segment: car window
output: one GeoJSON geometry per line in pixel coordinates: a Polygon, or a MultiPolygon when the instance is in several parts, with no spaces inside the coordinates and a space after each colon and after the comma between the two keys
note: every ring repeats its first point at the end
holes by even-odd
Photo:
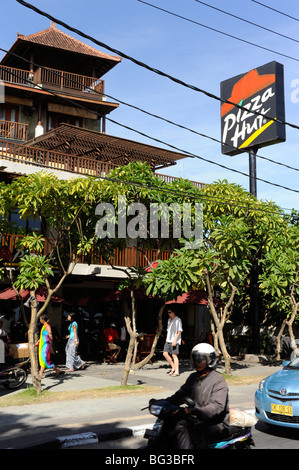
{"type": "Polygon", "coordinates": [[[285,367],[289,368],[292,368],[299,369],[299,356],[297,357],[285,367]]]}

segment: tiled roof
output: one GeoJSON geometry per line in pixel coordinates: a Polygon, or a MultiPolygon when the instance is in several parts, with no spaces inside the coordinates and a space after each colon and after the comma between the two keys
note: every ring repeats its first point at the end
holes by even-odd
{"type": "Polygon", "coordinates": [[[26,36],[18,33],[18,38],[24,41],[46,46],[49,47],[63,50],[96,57],[103,59],[114,60],[117,62],[121,61],[120,57],[109,55],[102,52],[80,41],[65,33],[58,29],[54,23],[51,23],[51,26],[48,28],[39,32],[26,36]]]}
{"type": "Polygon", "coordinates": [[[176,161],[187,157],[186,154],[171,151],[123,138],[113,136],[67,124],[61,124],[58,128],[51,130],[41,136],[28,141],[26,145],[44,149],[53,150],[79,156],[86,156],[97,159],[103,162],[110,162],[119,165],[125,165],[131,161],[141,161],[148,162],[153,168],[157,169],[174,165],[176,161]]]}

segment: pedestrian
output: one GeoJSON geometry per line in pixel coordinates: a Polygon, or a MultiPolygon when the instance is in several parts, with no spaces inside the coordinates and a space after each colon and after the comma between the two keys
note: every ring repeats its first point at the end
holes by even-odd
{"type": "Polygon", "coordinates": [[[179,347],[181,343],[181,332],[183,331],[181,319],[177,315],[176,317],[175,307],[168,307],[167,312],[169,316],[167,326],[167,334],[163,352],[163,357],[167,360],[171,367],[171,371],[168,373],[172,377],[179,376],[179,362],[178,357],[179,351],[179,347]]]}
{"type": "Polygon", "coordinates": [[[79,344],[78,329],[78,325],[74,318],[76,314],[72,313],[67,314],[67,318],[70,323],[68,328],[69,334],[66,338],[68,339],[65,350],[66,352],[66,361],[67,373],[78,369],[84,369],[85,363],[80,357],[77,353],[77,349],[79,344]]]}
{"type": "Polygon", "coordinates": [[[42,314],[40,317],[40,323],[43,325],[40,333],[40,337],[39,341],[34,345],[39,347],[39,353],[40,373],[40,377],[43,378],[43,374],[45,369],[54,369],[57,377],[61,373],[60,369],[55,365],[51,359],[51,354],[53,354],[53,339],[52,330],[50,325],[49,320],[46,314],[42,314]]]}
{"type": "Polygon", "coordinates": [[[121,350],[121,347],[115,342],[119,341],[119,337],[118,332],[117,332],[115,323],[111,323],[108,328],[104,329],[104,333],[106,340],[106,341],[110,350],[114,350],[116,351],[115,358],[116,360],[121,350]]]}

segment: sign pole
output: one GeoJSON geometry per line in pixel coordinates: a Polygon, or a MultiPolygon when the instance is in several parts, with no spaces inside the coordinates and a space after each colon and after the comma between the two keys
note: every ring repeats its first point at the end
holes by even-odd
{"type": "Polygon", "coordinates": [[[250,193],[255,197],[257,197],[256,176],[256,159],[257,149],[258,148],[254,147],[249,150],[249,167],[250,187],[250,193]]]}
{"type": "MultiPolygon", "coordinates": [[[[254,254],[253,262],[250,275],[250,306],[252,322],[252,348],[254,354],[259,354],[260,350],[260,331],[259,308],[259,289],[258,280],[259,276],[258,269],[258,260],[254,254]]],[[[249,150],[249,163],[250,193],[255,197],[257,197],[256,170],[256,161],[257,147],[254,147],[249,150]]]]}

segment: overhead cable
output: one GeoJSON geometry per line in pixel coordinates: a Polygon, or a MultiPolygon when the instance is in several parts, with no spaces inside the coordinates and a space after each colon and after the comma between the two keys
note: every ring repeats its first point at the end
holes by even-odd
{"type": "MultiPolygon", "coordinates": [[[[120,123],[105,116],[106,119],[113,123],[126,129],[134,132],[142,136],[155,141],[159,143],[167,146],[173,149],[178,152],[182,153],[186,155],[206,162],[220,167],[227,170],[240,174],[248,178],[249,174],[240,171],[222,164],[213,161],[188,151],[179,148],[166,142],[148,135],[129,126],[120,123]]],[[[76,102],[65,96],[62,96],[50,89],[40,85],[36,83],[35,87],[47,92],[58,98],[66,101],[84,110],[91,111],[91,110],[84,106],[76,102]]],[[[299,193],[299,190],[293,189],[276,183],[270,182],[256,176],[256,180],[260,181],[273,186],[278,187],[293,192],[299,193]]],[[[16,72],[15,71],[11,71],[12,74],[21,79],[28,82],[29,84],[33,84],[31,80],[27,80],[16,72]]],[[[93,110],[92,111],[93,113],[102,118],[104,116],[93,110]]]]}
{"type": "Polygon", "coordinates": [[[259,1],[255,0],[250,0],[253,2],[271,10],[287,17],[292,19],[296,21],[299,21],[299,19],[286,13],[269,6],[259,1]]]}
{"type": "MultiPolygon", "coordinates": [[[[248,112],[248,109],[241,105],[222,98],[214,94],[187,83],[162,71],[154,68],[128,55],[109,46],[79,30],[73,27],[45,12],[23,0],[16,0],[17,2],[56,23],[67,29],[104,48],[146,69],[171,80],[172,81],[182,86],[203,94],[208,97],[216,100],[222,103],[227,103],[232,105],[237,108],[248,112]]],[[[276,118],[261,114],[257,111],[252,110],[251,113],[258,116],[261,116],[266,119],[275,121],[293,128],[299,130],[299,126],[285,121],[282,121],[276,118]]]]}
{"type": "MultiPolygon", "coordinates": [[[[181,124],[179,124],[166,118],[160,116],[143,109],[112,96],[94,89],[93,93],[100,95],[113,100],[119,103],[162,121],[180,128],[186,130],[199,136],[205,138],[222,145],[224,144],[224,142],[218,139],[190,128],[181,124]]],[[[256,154],[256,157],[277,165],[290,169],[294,171],[299,171],[299,168],[293,167],[284,163],[273,160],[267,157],[256,154]]],[[[13,52],[4,49],[0,47],[0,50],[6,53],[14,56],[19,59],[23,60],[25,62],[30,63],[37,68],[46,69],[46,68],[19,55],[13,52]]],[[[78,81],[69,77],[68,81],[74,84],[80,84],[78,81]]],[[[238,148],[229,143],[225,142],[227,146],[233,148],[231,149],[239,150],[238,148]]],[[[59,75],[59,71],[52,70],[52,75],[59,75]]]]}
{"type": "Polygon", "coordinates": [[[248,19],[243,18],[231,13],[216,7],[208,4],[200,0],[195,0],[196,2],[215,10],[234,18],[235,18],[248,24],[252,25],[256,27],[284,38],[293,41],[299,44],[299,40],[296,39],[278,32],[248,20],[248,19]]]}
{"type": "Polygon", "coordinates": [[[267,51],[295,61],[299,62],[299,59],[288,55],[257,44],[239,37],[230,34],[212,27],[203,24],[191,19],[175,13],[169,10],[167,10],[142,0],[136,0],[139,2],[147,5],[151,7],[164,12],[171,15],[192,23],[215,32],[250,45],[267,51]]]}

